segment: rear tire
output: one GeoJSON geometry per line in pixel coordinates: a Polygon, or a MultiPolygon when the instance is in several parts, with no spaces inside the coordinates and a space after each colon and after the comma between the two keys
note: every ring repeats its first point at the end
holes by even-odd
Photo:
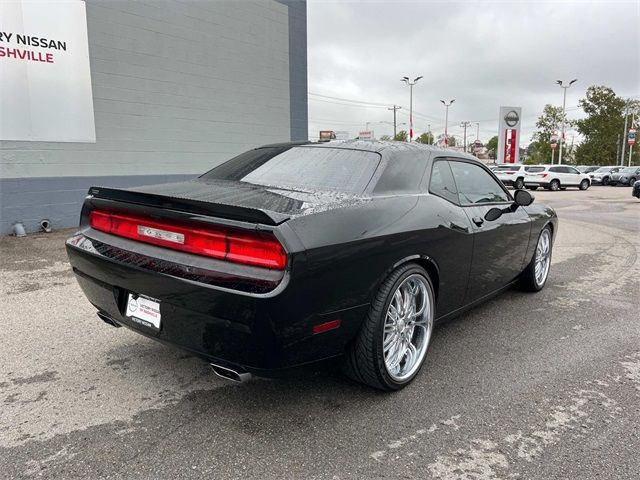
{"type": "Polygon", "coordinates": [[[536,245],[536,249],[530,263],[522,273],[519,280],[520,285],[524,290],[534,292],[540,291],[545,286],[550,269],[552,250],[552,236],[551,229],[548,225],[543,228],[540,234],[536,245]]]}
{"type": "Polygon", "coordinates": [[[348,349],[344,362],[344,371],[346,375],[355,380],[381,390],[390,391],[398,390],[406,386],[415,378],[424,362],[430,341],[435,311],[435,299],[433,286],[427,272],[417,264],[409,263],[399,267],[390,274],[380,287],[372,303],[369,311],[354,342],[348,349]],[[412,297],[414,284],[417,295],[412,297]],[[413,325],[409,318],[415,318],[413,325]]]}
{"type": "Polygon", "coordinates": [[[556,179],[555,179],[551,181],[549,187],[551,191],[558,191],[560,188],[560,181],[556,179]]]}
{"type": "Polygon", "coordinates": [[[585,179],[581,181],[579,188],[581,190],[586,190],[588,189],[590,185],[588,180],[585,179]]]}
{"type": "Polygon", "coordinates": [[[514,187],[516,188],[514,189],[523,189],[524,187],[524,179],[522,178],[518,178],[515,183],[514,187]]]}
{"type": "Polygon", "coordinates": [[[636,180],[636,178],[635,177],[631,177],[629,180],[629,184],[632,188],[634,184],[636,180]]]}
{"type": "Polygon", "coordinates": [[[605,186],[609,185],[610,181],[608,176],[604,177],[603,176],[601,183],[604,187],[605,186]]]}

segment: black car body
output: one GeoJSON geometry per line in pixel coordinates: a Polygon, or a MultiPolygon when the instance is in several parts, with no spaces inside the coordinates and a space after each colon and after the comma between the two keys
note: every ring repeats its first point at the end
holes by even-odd
{"type": "Polygon", "coordinates": [[[640,180],[637,180],[632,186],[632,196],[636,197],[636,198],[640,199],[640,180]]]}
{"type": "Polygon", "coordinates": [[[192,181],[126,189],[91,188],[83,206],[79,231],[67,241],[68,256],[80,286],[103,320],[116,326],[125,325],[144,335],[186,349],[222,366],[267,375],[277,370],[342,355],[357,336],[378,289],[391,271],[410,261],[422,267],[430,277],[437,301],[435,321],[444,320],[494,295],[515,281],[532,260],[539,234],[545,226],[555,235],[557,219],[552,209],[538,204],[518,208],[509,192],[487,168],[468,155],[408,143],[353,141],[316,144],[281,144],[262,147],[242,154],[192,181]],[[222,235],[225,252],[219,259],[174,249],[171,243],[193,230],[212,230],[222,235]],[[161,321],[159,330],[127,314],[128,303],[139,295],[159,302],[161,321]],[[436,178],[445,168],[462,172],[458,181],[473,190],[479,181],[496,192],[479,200],[436,178]],[[267,242],[267,264],[251,258],[252,242],[267,242]],[[494,221],[484,220],[489,210],[506,212],[494,221]],[[249,242],[248,252],[231,257],[232,248],[244,249],[242,242],[249,242]],[[268,179],[272,171],[281,168],[277,182],[268,179]]]}

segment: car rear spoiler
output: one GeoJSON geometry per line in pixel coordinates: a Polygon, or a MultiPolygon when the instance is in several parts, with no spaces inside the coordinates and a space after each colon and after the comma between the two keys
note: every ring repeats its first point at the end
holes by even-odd
{"type": "Polygon", "coordinates": [[[97,186],[92,186],[87,194],[97,199],[109,200],[126,203],[149,206],[224,218],[276,226],[284,222],[291,217],[288,215],[268,210],[217,203],[206,202],[197,200],[167,196],[121,189],[97,186]]]}

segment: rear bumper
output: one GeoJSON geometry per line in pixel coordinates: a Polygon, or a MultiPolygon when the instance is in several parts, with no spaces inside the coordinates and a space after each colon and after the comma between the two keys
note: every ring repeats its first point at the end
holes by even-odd
{"type": "MultiPolygon", "coordinates": [[[[310,311],[304,299],[306,293],[299,291],[288,281],[266,294],[237,291],[226,288],[209,285],[132,265],[131,257],[125,262],[106,257],[88,248],[80,248],[67,240],[67,252],[77,280],[85,295],[101,314],[116,322],[152,339],[187,350],[210,361],[240,367],[257,374],[269,374],[269,371],[292,367],[341,355],[357,331],[369,305],[359,305],[326,313],[310,311]],[[125,315],[128,293],[142,294],[160,300],[161,325],[159,330],[138,324],[125,315]],[[341,328],[314,335],[313,326],[336,319],[341,319],[341,328]]],[[[93,239],[84,237],[90,244],[93,239]]]]}
{"type": "Polygon", "coordinates": [[[528,180],[526,178],[524,182],[525,186],[534,186],[547,188],[550,184],[550,182],[548,181],[528,180]]]}

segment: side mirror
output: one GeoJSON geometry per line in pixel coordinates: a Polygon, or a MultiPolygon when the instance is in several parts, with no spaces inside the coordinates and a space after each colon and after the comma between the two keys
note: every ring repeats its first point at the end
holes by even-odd
{"type": "Polygon", "coordinates": [[[503,213],[503,210],[499,208],[494,207],[487,211],[484,218],[488,221],[494,221],[501,217],[503,213]]]}
{"type": "Polygon", "coordinates": [[[532,204],[535,198],[526,190],[516,190],[514,193],[514,197],[515,203],[519,206],[528,206],[532,204]]]}

